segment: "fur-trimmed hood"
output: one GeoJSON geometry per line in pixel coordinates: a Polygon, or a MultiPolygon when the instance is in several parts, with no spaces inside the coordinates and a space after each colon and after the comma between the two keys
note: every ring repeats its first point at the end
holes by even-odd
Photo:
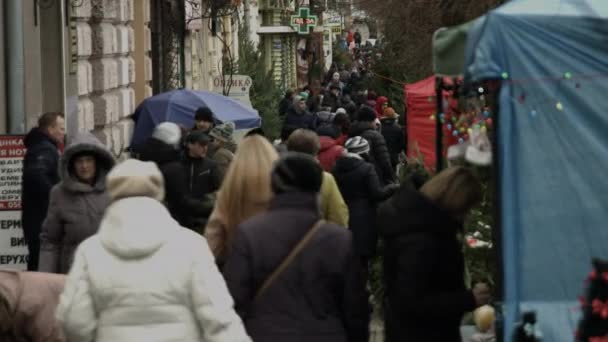
{"type": "Polygon", "coordinates": [[[63,186],[70,191],[79,192],[104,191],[105,187],[106,175],[114,165],[115,161],[109,150],[92,134],[88,132],[84,132],[75,136],[66,149],[61,160],[61,171],[63,186]],[[94,155],[96,159],[96,182],[94,186],[89,185],[81,182],[73,175],[70,169],[74,158],[83,153],[88,153],[94,155]]]}

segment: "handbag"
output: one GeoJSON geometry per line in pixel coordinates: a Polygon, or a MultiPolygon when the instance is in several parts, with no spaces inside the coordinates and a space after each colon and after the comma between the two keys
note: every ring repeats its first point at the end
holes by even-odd
{"type": "Polygon", "coordinates": [[[279,265],[266,279],[256,293],[254,300],[258,300],[261,296],[287,267],[290,265],[295,258],[306,246],[310,241],[316,232],[325,224],[325,220],[318,220],[306,234],[302,238],[294,248],[290,252],[279,265]]]}

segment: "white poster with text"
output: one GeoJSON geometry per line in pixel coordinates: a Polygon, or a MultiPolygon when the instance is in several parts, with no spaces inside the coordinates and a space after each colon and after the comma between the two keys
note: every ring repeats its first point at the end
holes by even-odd
{"type": "Polygon", "coordinates": [[[21,222],[21,189],[23,162],[26,150],[23,141],[24,136],[0,136],[0,269],[7,269],[5,268],[25,270],[27,267],[27,258],[28,252],[23,233],[21,222]]]}

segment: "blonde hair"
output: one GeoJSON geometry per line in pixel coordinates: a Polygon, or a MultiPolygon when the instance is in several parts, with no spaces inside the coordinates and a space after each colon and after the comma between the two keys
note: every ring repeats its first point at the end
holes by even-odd
{"type": "Polygon", "coordinates": [[[264,137],[255,135],[244,138],[239,145],[235,156],[228,169],[218,194],[215,210],[219,211],[219,216],[225,218],[224,226],[225,228],[223,246],[219,247],[224,252],[230,248],[237,226],[244,221],[267,209],[272,198],[271,183],[271,174],[274,163],[279,157],[275,149],[264,137]]]}
{"type": "Polygon", "coordinates": [[[471,209],[481,201],[482,197],[481,184],[475,175],[468,169],[461,166],[453,166],[442,171],[428,181],[421,187],[420,192],[437,205],[448,212],[454,217],[458,219],[462,218],[471,209]]]}

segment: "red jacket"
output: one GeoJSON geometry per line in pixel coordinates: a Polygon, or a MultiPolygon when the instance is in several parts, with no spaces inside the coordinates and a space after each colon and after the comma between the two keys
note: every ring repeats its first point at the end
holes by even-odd
{"type": "Polygon", "coordinates": [[[319,161],[323,169],[327,172],[331,172],[334,166],[336,161],[344,152],[344,148],[337,143],[336,141],[330,137],[322,136],[319,137],[320,143],[321,148],[318,157],[319,161]]]}

